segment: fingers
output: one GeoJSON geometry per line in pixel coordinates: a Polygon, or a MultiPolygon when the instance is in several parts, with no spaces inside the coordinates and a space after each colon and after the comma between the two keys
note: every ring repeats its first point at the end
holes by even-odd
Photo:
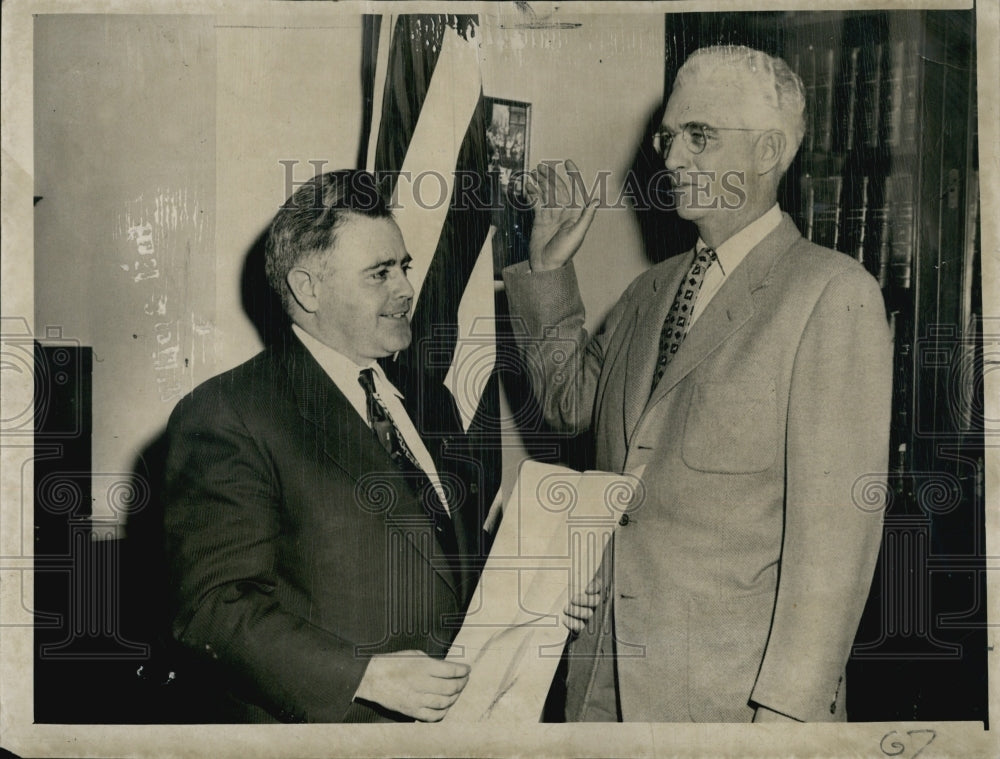
{"type": "Polygon", "coordinates": [[[574,619],[566,616],[563,620],[563,624],[571,634],[577,635],[586,628],[586,622],[581,620],[574,619]]]}
{"type": "Polygon", "coordinates": [[[539,185],[547,197],[549,193],[554,194],[558,199],[560,195],[568,195],[568,187],[566,183],[559,175],[554,166],[546,163],[539,163],[536,168],[536,174],[542,181],[539,185]]]}
{"type": "Polygon", "coordinates": [[[601,599],[601,583],[596,579],[590,582],[585,590],[576,592],[571,591],[566,605],[563,611],[562,623],[572,634],[578,634],[586,627],[601,599]]]}
{"type": "Polygon", "coordinates": [[[423,721],[440,721],[457,699],[467,684],[471,667],[466,664],[435,659],[421,651],[409,650],[374,656],[370,661],[364,676],[356,692],[357,697],[372,701],[423,721]]]}
{"type": "Polygon", "coordinates": [[[599,204],[598,200],[594,199],[585,207],[573,226],[573,233],[578,236],[581,241],[586,234],[595,217],[599,204]]]}
{"type": "Polygon", "coordinates": [[[449,665],[446,671],[442,668],[441,673],[433,672],[428,672],[429,676],[423,684],[426,692],[439,696],[447,696],[457,698],[468,682],[470,669],[469,665],[439,661],[435,661],[436,664],[445,664],[449,665]]]}
{"type": "Polygon", "coordinates": [[[564,610],[564,614],[568,617],[586,622],[591,618],[594,612],[594,607],[570,604],[564,610]]]}
{"type": "MultiPolygon", "coordinates": [[[[535,196],[542,206],[548,208],[558,207],[563,208],[568,207],[575,197],[575,193],[571,194],[569,184],[562,178],[557,170],[554,162],[538,163],[535,170],[528,175],[534,186],[535,196]]],[[[567,176],[575,185],[579,183],[585,190],[580,172],[573,161],[567,160],[564,165],[567,176]]]]}
{"type": "Polygon", "coordinates": [[[430,659],[432,666],[421,684],[423,691],[418,697],[419,705],[412,716],[421,721],[430,722],[440,721],[459,697],[468,682],[471,667],[467,664],[430,659]]]}
{"type": "Polygon", "coordinates": [[[582,607],[577,607],[567,606],[562,617],[562,624],[572,633],[576,634],[585,629],[593,613],[593,609],[582,607]]]}
{"type": "Polygon", "coordinates": [[[571,593],[569,597],[569,605],[574,605],[587,607],[593,609],[598,605],[601,596],[600,592],[587,590],[586,592],[571,593]]]}
{"type": "Polygon", "coordinates": [[[571,595],[564,610],[562,619],[564,626],[574,634],[580,633],[587,625],[594,614],[595,609],[600,600],[600,593],[579,592],[571,595]]]}
{"type": "Polygon", "coordinates": [[[533,207],[542,203],[541,191],[534,173],[527,173],[523,183],[523,191],[525,196],[533,207]]]}
{"type": "Polygon", "coordinates": [[[438,722],[442,720],[447,713],[448,709],[444,709],[438,710],[426,708],[422,708],[415,710],[412,716],[419,721],[424,722],[438,722]]]}
{"type": "Polygon", "coordinates": [[[529,263],[532,271],[542,271],[558,269],[570,261],[580,248],[595,216],[599,202],[594,199],[581,208],[577,191],[578,185],[586,199],[586,189],[575,163],[568,160],[565,164],[567,173],[573,184],[573,192],[557,172],[555,162],[541,163],[525,182],[525,194],[532,202],[535,214],[529,246],[529,263]]]}
{"type": "Polygon", "coordinates": [[[438,694],[425,694],[422,698],[423,703],[421,704],[420,708],[428,709],[438,711],[446,711],[458,700],[459,693],[446,695],[438,694]]]}
{"type": "Polygon", "coordinates": [[[468,682],[468,678],[454,679],[448,679],[432,678],[424,684],[424,689],[428,696],[443,697],[449,697],[454,700],[461,694],[468,682]]]}
{"type": "Polygon", "coordinates": [[[468,664],[435,659],[428,657],[425,664],[428,674],[436,678],[443,679],[456,679],[467,678],[471,668],[468,664]]]}

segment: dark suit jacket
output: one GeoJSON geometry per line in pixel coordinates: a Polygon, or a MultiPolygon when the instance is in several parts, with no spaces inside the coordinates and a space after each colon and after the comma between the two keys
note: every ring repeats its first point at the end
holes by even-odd
{"type": "MultiPolygon", "coordinates": [[[[661,326],[694,252],[665,261],[636,278],[610,313],[601,332],[591,340],[583,329],[583,310],[571,265],[552,272],[528,273],[522,264],[504,271],[512,313],[526,320],[528,368],[542,368],[533,382],[551,425],[572,430],[593,427],[598,469],[630,472],[644,466],[645,500],[630,507],[614,538],[614,616],[621,709],[625,721],[749,721],[757,704],[808,721],[845,719],[843,672],[868,592],[879,547],[888,458],[892,344],[878,285],[855,260],[805,241],[787,216],[731,273],[695,323],[652,394],[650,390],[661,326]]],[[[590,675],[586,661],[570,657],[568,705],[586,689],[590,675]]]]}
{"type": "MultiPolygon", "coordinates": [[[[204,383],[179,403],[170,419],[165,501],[165,529],[174,606],[173,636],[200,657],[203,667],[225,682],[238,721],[369,721],[405,718],[352,700],[371,655],[414,648],[442,658],[459,626],[475,580],[477,557],[447,558],[414,489],[420,486],[397,470],[360,416],[299,341],[290,335],[282,345],[269,348],[244,364],[204,383]]],[[[461,546],[475,545],[480,529],[480,510],[460,500],[470,488],[442,469],[441,476],[453,488],[453,518],[461,546]]]]}

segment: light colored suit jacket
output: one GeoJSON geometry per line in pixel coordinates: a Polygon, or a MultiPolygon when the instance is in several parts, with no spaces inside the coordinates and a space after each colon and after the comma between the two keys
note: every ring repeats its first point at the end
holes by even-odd
{"type": "Polygon", "coordinates": [[[879,286],[855,260],[804,241],[788,215],[734,270],[696,322],[653,393],[650,389],[661,325],[694,252],[653,266],[629,286],[593,340],[582,329],[584,314],[572,264],[555,271],[532,273],[524,263],[504,271],[511,311],[527,328],[521,340],[532,381],[549,423],[563,430],[593,429],[598,468],[622,473],[645,465],[646,499],[630,508],[614,539],[614,615],[621,708],[625,721],[749,721],[757,703],[801,720],[845,720],[843,672],[868,592],[880,542],[888,456],[891,397],[891,340],[879,286]]]}

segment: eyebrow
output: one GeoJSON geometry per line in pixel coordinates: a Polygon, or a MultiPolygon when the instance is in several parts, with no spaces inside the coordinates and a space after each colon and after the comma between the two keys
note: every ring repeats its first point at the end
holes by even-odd
{"type": "Polygon", "coordinates": [[[397,261],[397,259],[391,258],[376,263],[366,268],[364,271],[372,271],[383,268],[391,267],[397,264],[404,265],[412,262],[412,258],[407,252],[401,260],[397,261]]]}
{"type": "Polygon", "coordinates": [[[717,128],[710,124],[699,121],[688,121],[681,124],[679,130],[674,130],[668,126],[661,126],[660,132],[667,132],[672,134],[676,134],[690,126],[695,126],[700,127],[705,130],[715,131],[717,128]]]}

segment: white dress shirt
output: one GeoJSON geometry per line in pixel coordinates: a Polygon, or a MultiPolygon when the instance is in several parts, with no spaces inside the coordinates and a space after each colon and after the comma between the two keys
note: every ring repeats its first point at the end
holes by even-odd
{"type": "Polygon", "coordinates": [[[361,366],[337,351],[323,343],[293,323],[292,330],[338,388],[345,396],[364,421],[368,424],[366,393],[358,380],[362,368],[372,368],[375,388],[400,434],[435,489],[445,509],[450,513],[450,508],[434,462],[401,401],[403,396],[388,379],[377,362],[373,361],[367,366],[361,366]]]}
{"type": "MultiPolygon", "coordinates": [[[[749,252],[780,224],[782,216],[777,202],[772,208],[721,244],[716,250],[717,262],[707,269],[703,283],[695,302],[691,317],[692,326],[732,272],[743,260],[749,252]]],[[[709,246],[699,237],[695,247],[696,251],[709,246]]]]}

